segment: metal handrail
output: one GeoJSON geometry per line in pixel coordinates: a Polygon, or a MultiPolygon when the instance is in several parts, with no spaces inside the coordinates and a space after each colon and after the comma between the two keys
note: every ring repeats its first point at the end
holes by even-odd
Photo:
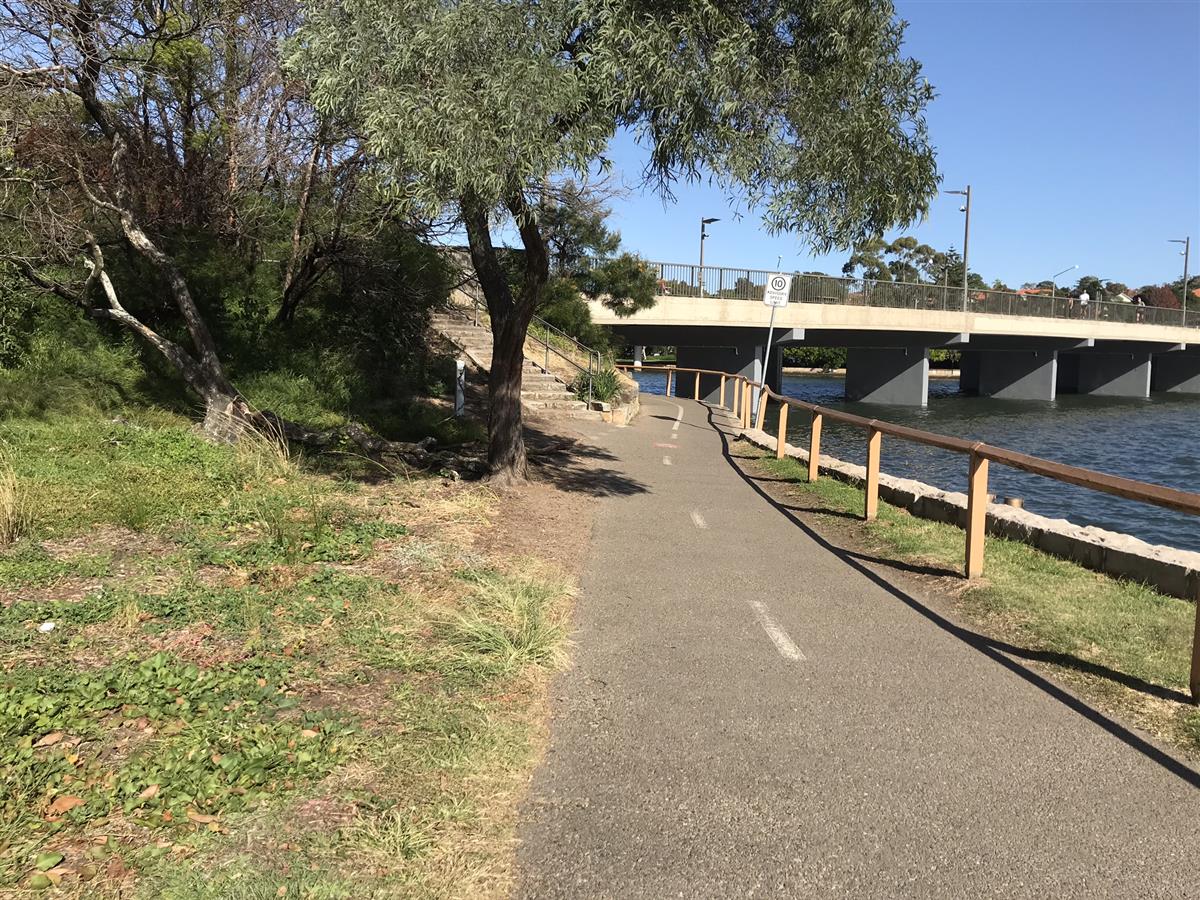
{"type": "MultiPolygon", "coordinates": [[[[811,416],[808,468],[809,481],[818,479],[822,425],[825,418],[865,429],[868,433],[864,519],[870,521],[877,516],[881,446],[883,435],[963,454],[969,457],[966,539],[964,574],[969,580],[982,576],[988,497],[988,465],[989,461],[1069,484],[1193,515],[1200,515],[1200,494],[1070,465],[983,443],[872,419],[779,394],[764,384],[744,376],[705,369],[619,364],[620,370],[667,372],[666,394],[670,397],[673,375],[678,396],[679,374],[695,375],[694,400],[700,400],[702,374],[721,377],[719,407],[731,409],[746,430],[752,428],[752,391],[760,391],[753,427],[762,430],[768,399],[781,404],[775,457],[782,459],[785,455],[788,409],[793,407],[807,410],[811,416]],[[736,384],[729,408],[725,404],[725,382],[736,384]]],[[[1200,703],[1200,597],[1196,597],[1196,630],[1191,661],[1190,688],[1193,699],[1200,703]]]]}
{"type": "MultiPolygon", "coordinates": [[[[966,311],[991,315],[1014,316],[1200,328],[1200,309],[1157,307],[1093,299],[1085,306],[1070,295],[967,289],[966,311]]],[[[962,284],[895,282],[794,272],[789,302],[796,303],[875,307],[964,312],[962,284]]],[[[764,270],[650,261],[646,264],[657,271],[660,293],[678,296],[728,300],[761,300],[768,277],[774,273],[764,270]]],[[[586,260],[589,265],[600,260],[586,260]]]]}
{"type": "MultiPolygon", "coordinates": [[[[600,352],[588,347],[570,335],[535,314],[531,320],[531,324],[543,329],[554,335],[563,337],[570,342],[583,354],[587,356],[587,367],[556,347],[532,330],[527,331],[526,336],[544,349],[543,369],[549,373],[549,355],[553,353],[574,368],[581,374],[586,374],[588,379],[588,396],[587,401],[590,406],[594,396],[594,379],[603,368],[602,356],[600,352]]],[[[472,324],[479,326],[481,304],[478,297],[472,296],[472,324]]],[[[485,308],[484,316],[489,317],[485,308]]]]}

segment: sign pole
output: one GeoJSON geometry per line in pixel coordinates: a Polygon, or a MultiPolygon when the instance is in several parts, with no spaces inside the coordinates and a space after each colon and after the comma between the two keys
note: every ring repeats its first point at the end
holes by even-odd
{"type": "Polygon", "coordinates": [[[789,300],[792,278],[792,274],[774,273],[769,276],[764,290],[763,302],[771,308],[767,340],[762,363],[762,377],[755,389],[753,406],[756,416],[762,399],[762,390],[766,385],[766,379],[772,346],[775,316],[777,308],[786,306],[789,300]]]}
{"type": "MultiPolygon", "coordinates": [[[[765,386],[771,350],[771,346],[773,337],[774,323],[777,307],[772,304],[769,323],[768,337],[764,351],[761,384],[765,386]]],[[[757,415],[758,406],[762,401],[762,392],[761,388],[755,388],[756,392],[757,400],[755,404],[755,414],[757,415]]]]}

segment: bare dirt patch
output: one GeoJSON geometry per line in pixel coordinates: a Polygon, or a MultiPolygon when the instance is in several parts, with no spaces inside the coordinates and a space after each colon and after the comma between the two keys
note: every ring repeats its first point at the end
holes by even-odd
{"type": "Polygon", "coordinates": [[[84,556],[101,555],[110,555],[117,569],[121,560],[163,555],[174,549],[174,544],[162,538],[114,525],[97,525],[88,531],[68,538],[43,541],[41,547],[56,560],[68,561],[84,556]]]}

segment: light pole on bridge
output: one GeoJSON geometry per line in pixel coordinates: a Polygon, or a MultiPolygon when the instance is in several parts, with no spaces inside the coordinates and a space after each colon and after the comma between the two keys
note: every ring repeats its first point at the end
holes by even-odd
{"type": "Polygon", "coordinates": [[[1052,287],[1051,299],[1054,300],[1056,292],[1056,281],[1058,277],[1065,273],[1079,268],[1078,264],[1070,266],[1061,271],[1056,273],[1051,277],[1052,287]]]}
{"type": "Polygon", "coordinates": [[[1190,245],[1190,235],[1183,239],[1169,239],[1169,242],[1183,244],[1184,248],[1181,254],[1184,258],[1182,290],[1182,306],[1184,310],[1184,315],[1186,316],[1187,301],[1188,293],[1188,269],[1190,245]]]}
{"type": "Polygon", "coordinates": [[[969,247],[969,237],[971,202],[971,187],[968,183],[964,190],[954,190],[946,191],[947,194],[965,196],[965,204],[959,208],[961,212],[965,213],[964,228],[963,253],[962,308],[965,313],[968,308],[969,247]]]}
{"type": "Polygon", "coordinates": [[[706,225],[721,221],[717,217],[701,217],[699,266],[698,284],[700,296],[704,297],[704,257],[705,241],[708,236],[706,229],[706,225]]]}

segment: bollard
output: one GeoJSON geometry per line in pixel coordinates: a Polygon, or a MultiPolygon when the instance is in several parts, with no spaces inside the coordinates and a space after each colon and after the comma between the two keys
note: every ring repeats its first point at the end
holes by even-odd
{"type": "Polygon", "coordinates": [[[723,373],[720,377],[720,399],[719,404],[721,408],[725,408],[725,399],[726,377],[723,373]]]}
{"type": "Polygon", "coordinates": [[[1193,703],[1200,704],[1200,589],[1196,595],[1193,599],[1193,604],[1196,610],[1189,685],[1193,703]]]}
{"type": "Polygon", "coordinates": [[[671,368],[667,368],[666,379],[665,396],[668,397],[672,396],[671,392],[672,386],[672,377],[673,373],[671,368]]]}
{"type": "Polygon", "coordinates": [[[964,574],[967,579],[973,579],[982,575],[983,567],[987,508],[989,496],[987,491],[988,481],[988,460],[975,452],[970,454],[965,563],[964,574]]]}
{"type": "Polygon", "coordinates": [[[461,418],[465,413],[465,361],[459,357],[456,361],[455,400],[454,415],[461,418]]]}
{"type": "Polygon", "coordinates": [[[779,416],[776,458],[781,459],[785,458],[786,432],[789,405],[784,401],[780,407],[779,416]]]}
{"type": "Polygon", "coordinates": [[[808,479],[810,483],[817,481],[819,476],[819,462],[823,416],[815,410],[812,414],[809,453],[808,479]]]}
{"type": "Polygon", "coordinates": [[[694,400],[699,401],[700,399],[700,391],[701,375],[698,370],[695,375],[694,394],[694,400]]]}
{"type": "Polygon", "coordinates": [[[882,432],[872,427],[869,432],[867,462],[866,470],[865,503],[864,519],[871,522],[877,518],[878,510],[878,498],[881,444],[882,432]]]}

